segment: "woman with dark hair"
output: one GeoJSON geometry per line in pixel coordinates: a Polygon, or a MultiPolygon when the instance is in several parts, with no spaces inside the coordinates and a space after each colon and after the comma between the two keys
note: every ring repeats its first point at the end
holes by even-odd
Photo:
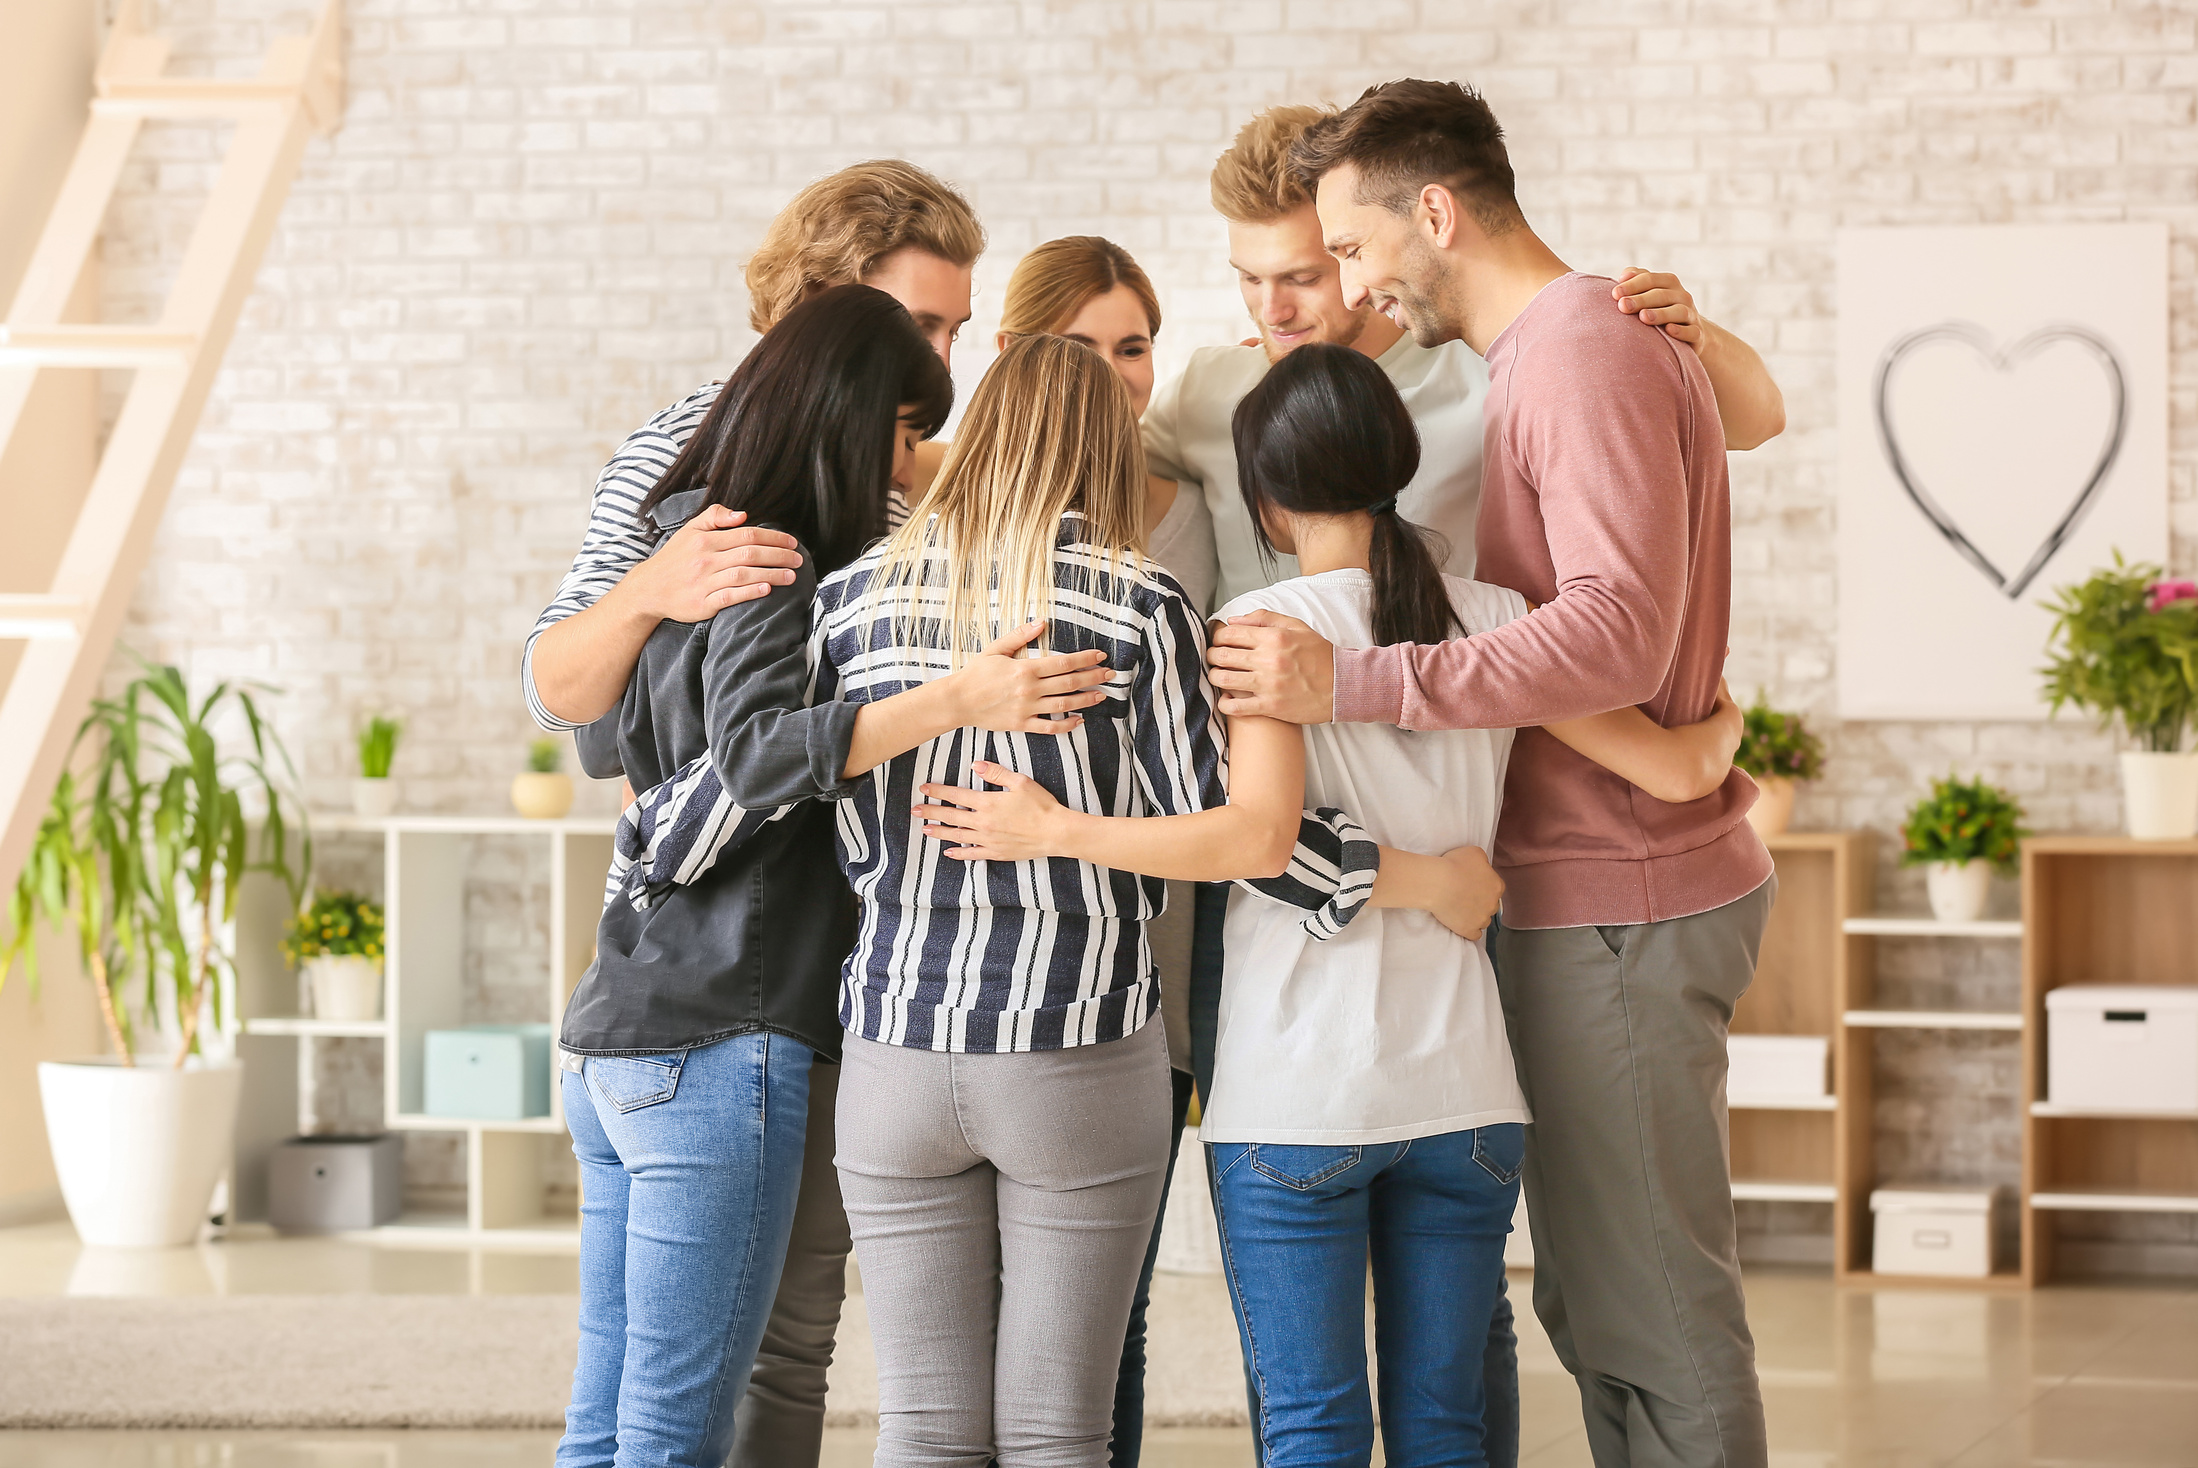
{"type": "MultiPolygon", "coordinates": [[[[1317,942],[1298,911],[1239,885],[1230,894],[1214,1079],[1202,1111],[1228,1280],[1257,1394],[1260,1461],[1271,1466],[1368,1462],[1375,1428],[1363,1339],[1367,1258],[1375,1279],[1382,1435],[1390,1463],[1483,1463],[1482,1357],[1516,1200],[1527,1116],[1483,943],[1412,907],[1407,887],[1381,893],[1341,932],[1317,942]]],[[[1418,471],[1418,434],[1395,386],[1374,360],[1346,347],[1314,343],[1283,356],[1237,406],[1233,424],[1241,493],[1265,551],[1296,555],[1302,575],[1231,601],[1217,618],[1265,608],[1303,619],[1342,646],[1369,646],[1476,635],[1529,611],[1515,592],[1442,574],[1423,530],[1397,516],[1396,497],[1418,471]]],[[[1304,807],[1348,809],[1386,854],[1490,846],[1513,731],[1414,732],[1356,723],[1303,729],[1304,807]]],[[[1100,822],[1061,811],[1031,780],[987,773],[1006,793],[961,792],[923,811],[939,834],[984,857],[1096,856],[1112,825],[1110,864],[1145,872],[1177,859],[1185,831],[1164,819],[1100,822]]],[[[1723,780],[1722,738],[1712,723],[1668,732],[1632,708],[1552,729],[1565,743],[1665,800],[1695,799],[1723,780]]],[[[1232,719],[1232,744],[1249,728],[1275,725],[1232,719]]]]}
{"type": "MultiPolygon", "coordinates": [[[[734,806],[709,809],[752,828],[734,853],[696,881],[628,891],[614,882],[599,926],[598,955],[568,1002],[560,1042],[564,1108],[582,1170],[581,1343],[559,1465],[722,1464],[786,1253],[803,1165],[811,1065],[840,1058],[836,997],[841,963],[854,944],[854,906],[835,857],[830,804],[872,766],[961,726],[1055,735],[1099,699],[1098,652],[1015,658],[1039,627],[1012,630],[943,678],[871,704],[807,703],[810,608],[819,578],[846,565],[885,530],[888,486],[905,483],[913,443],[937,430],[951,408],[952,381],[904,308],[883,292],[855,284],[826,291],[790,312],[742,363],[643,509],[666,533],[714,503],[795,538],[802,557],[795,584],[692,624],[662,622],[648,640],[620,709],[587,737],[616,742],[615,758],[639,788],[704,755],[734,806]]],[[[677,824],[684,812],[649,811],[647,823],[621,825],[620,870],[659,823],[677,824]]]]}

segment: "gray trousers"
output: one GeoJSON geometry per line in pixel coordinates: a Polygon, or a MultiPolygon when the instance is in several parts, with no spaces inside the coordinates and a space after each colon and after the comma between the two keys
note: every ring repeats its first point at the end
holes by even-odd
{"type": "Polygon", "coordinates": [[[1532,1113],[1523,1175],[1535,1247],[1534,1304],[1563,1364],[1577,1379],[1593,1459],[1600,1468],[1757,1468],[1767,1463],[1764,1420],[1738,1265],[1725,1100],[1727,1026],[1735,1004],[1751,981],[1776,878],[1745,897],[1707,913],[1647,925],[1499,931],[1498,984],[1521,1079],[1532,1113]]]}
{"type": "Polygon", "coordinates": [[[785,1265],[745,1395],[737,1406],[730,1468],[814,1468],[820,1458],[828,1372],[845,1292],[850,1235],[834,1162],[834,1124],[840,1067],[819,1062],[811,1066],[803,1166],[785,1265]]]}
{"type": "Polygon", "coordinates": [[[1160,1023],[1150,1023],[1124,1040],[1046,1052],[960,1056],[848,1038],[839,1098],[838,1163],[877,1354],[880,1406],[876,1468],[947,1464],[960,1468],[1105,1468],[1122,1341],[1159,1203],[1169,1151],[1170,1097],[1167,1053],[1160,1023]]]}

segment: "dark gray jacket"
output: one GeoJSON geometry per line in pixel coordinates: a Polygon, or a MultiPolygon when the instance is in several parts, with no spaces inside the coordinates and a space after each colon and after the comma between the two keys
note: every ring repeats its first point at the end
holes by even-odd
{"type": "MultiPolygon", "coordinates": [[[[567,1004],[561,1040],[566,1049],[583,1054],[654,1054],[687,1049],[761,1029],[789,1035],[836,1061],[842,1040],[836,1005],[841,967],[854,942],[856,905],[835,855],[833,821],[858,706],[835,701],[808,708],[807,644],[817,575],[807,548],[795,581],[698,624],[661,623],[648,640],[621,706],[576,734],[584,767],[597,779],[623,774],[637,792],[646,791],[706,751],[732,799],[751,811],[806,801],[763,829],[692,886],[669,886],[641,911],[622,893],[611,898],[600,921],[597,955],[567,1004]]],[[[700,490],[659,505],[655,518],[669,531],[701,508],[700,490]]]]}

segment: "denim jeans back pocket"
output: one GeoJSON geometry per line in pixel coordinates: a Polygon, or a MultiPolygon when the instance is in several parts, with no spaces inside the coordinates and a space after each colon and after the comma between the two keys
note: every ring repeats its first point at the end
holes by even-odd
{"type": "Polygon", "coordinates": [[[1473,1159],[1499,1184],[1508,1185],[1518,1178],[1523,1168],[1524,1125],[1519,1123],[1485,1125],[1474,1130],[1473,1159]]]}
{"type": "Polygon", "coordinates": [[[677,1053],[652,1058],[632,1057],[588,1057],[584,1063],[584,1079],[597,1097],[621,1114],[672,1099],[677,1089],[684,1057],[677,1053]]]}
{"type": "Polygon", "coordinates": [[[1249,1161],[1254,1169],[1271,1180],[1297,1190],[1313,1189],[1357,1165],[1363,1156],[1360,1146],[1293,1145],[1254,1143],[1249,1148],[1249,1161]]]}

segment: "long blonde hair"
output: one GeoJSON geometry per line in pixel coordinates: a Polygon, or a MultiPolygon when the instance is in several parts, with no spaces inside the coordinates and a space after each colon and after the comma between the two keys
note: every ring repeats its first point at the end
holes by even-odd
{"type": "MultiPolygon", "coordinates": [[[[1032,620],[1053,620],[1056,599],[1055,548],[1061,517],[1073,509],[1085,516],[1080,539],[1100,551],[1107,575],[1142,566],[1146,460],[1128,392],[1113,369],[1095,351],[1059,336],[1032,335],[1012,340],[976,387],[963,422],[920,509],[887,540],[869,592],[876,606],[892,602],[895,644],[944,647],[954,668],[1007,631],[1032,620]]],[[[1096,572],[1073,592],[1100,595],[1096,572]]]]}

